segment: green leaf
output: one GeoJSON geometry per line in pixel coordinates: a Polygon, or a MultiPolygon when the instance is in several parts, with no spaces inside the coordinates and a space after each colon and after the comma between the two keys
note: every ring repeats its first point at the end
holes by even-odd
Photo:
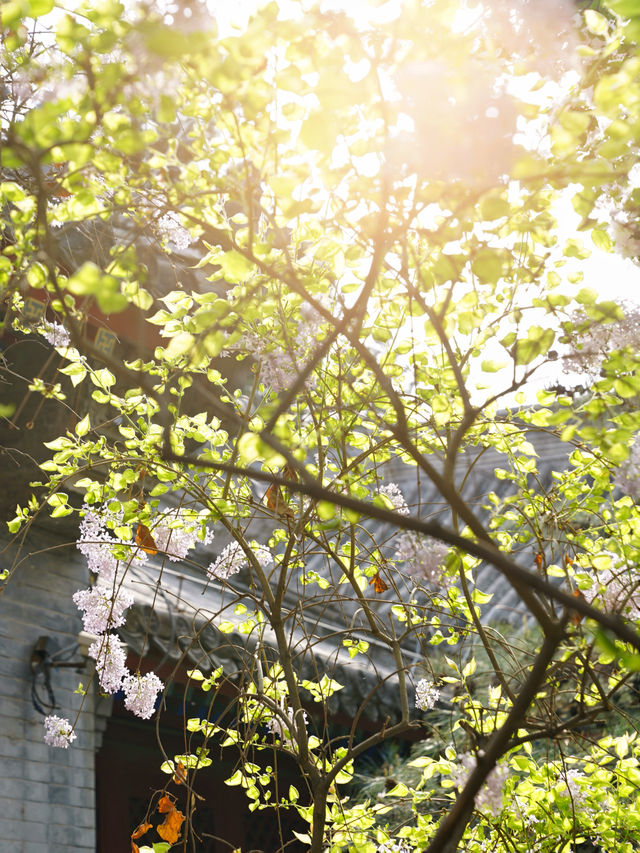
{"type": "Polygon", "coordinates": [[[176,116],[176,106],[174,98],[165,94],[161,94],[160,99],[160,105],[158,111],[158,119],[160,122],[169,123],[174,121],[176,116]]]}
{"type": "Polygon", "coordinates": [[[332,151],[336,141],[336,130],[332,118],[326,112],[322,111],[313,114],[303,122],[300,132],[299,139],[307,148],[319,150],[327,154],[332,151]]]}
{"type": "Polygon", "coordinates": [[[236,283],[244,281],[254,270],[254,264],[239,252],[235,250],[231,250],[219,256],[217,260],[221,267],[222,274],[226,280],[232,283],[236,283]]]}
{"type": "Polygon", "coordinates": [[[493,284],[497,283],[503,274],[505,266],[505,254],[503,249],[497,249],[484,248],[479,250],[471,262],[471,267],[474,273],[481,281],[493,284]]]}
{"type": "Polygon", "coordinates": [[[595,35],[606,35],[608,32],[608,22],[605,16],[592,9],[588,9],[584,11],[585,22],[588,30],[595,35]]]}
{"type": "Polygon", "coordinates": [[[168,346],[164,351],[164,356],[167,360],[172,361],[193,351],[195,342],[195,338],[189,332],[182,331],[172,337],[168,346]]]}
{"type": "Polygon", "coordinates": [[[552,329],[543,329],[538,326],[532,326],[528,331],[528,335],[526,339],[518,339],[514,345],[516,364],[525,365],[530,363],[540,356],[544,354],[549,350],[555,339],[555,331],[552,329]]]}
{"type": "Polygon", "coordinates": [[[91,428],[89,413],[83,419],[76,424],[75,431],[78,436],[81,437],[87,434],[91,428]]]}
{"type": "Polygon", "coordinates": [[[17,0],[4,0],[0,7],[0,24],[9,30],[14,30],[19,26],[25,13],[25,4],[17,0]]]}
{"type": "Polygon", "coordinates": [[[622,17],[627,18],[632,18],[640,15],[640,0],[607,0],[607,6],[613,11],[622,17]]]}
{"type": "Polygon", "coordinates": [[[492,196],[488,196],[483,199],[480,204],[480,211],[482,218],[489,220],[494,220],[508,215],[511,210],[511,206],[506,198],[492,196]]]}
{"type": "Polygon", "coordinates": [[[490,373],[494,373],[499,371],[503,369],[508,366],[508,362],[504,361],[486,360],[481,361],[481,368],[483,372],[490,373]]]}
{"type": "Polygon", "coordinates": [[[591,232],[591,237],[595,246],[602,251],[611,252],[614,250],[614,244],[609,234],[601,229],[594,228],[591,232]]]}
{"type": "Polygon", "coordinates": [[[336,511],[336,507],[333,503],[326,501],[319,501],[317,505],[316,509],[318,516],[321,521],[327,521],[335,517],[336,511]]]}
{"type": "Polygon", "coordinates": [[[94,262],[86,262],[69,277],[66,286],[69,292],[77,296],[93,296],[96,300],[101,311],[106,315],[123,311],[128,305],[128,300],[120,291],[119,281],[113,276],[106,274],[94,262]]]}
{"type": "Polygon", "coordinates": [[[54,0],[29,0],[29,15],[35,18],[50,13],[54,7],[54,0]]]}
{"type": "Polygon", "coordinates": [[[576,296],[576,301],[581,304],[586,305],[593,305],[596,301],[598,297],[598,293],[592,288],[582,288],[576,296]]]}

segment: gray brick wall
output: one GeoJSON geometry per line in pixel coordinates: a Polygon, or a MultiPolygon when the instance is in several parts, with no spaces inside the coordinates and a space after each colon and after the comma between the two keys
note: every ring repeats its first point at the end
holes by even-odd
{"type": "MultiPolygon", "coordinates": [[[[48,747],[44,742],[42,716],[34,708],[31,699],[31,673],[29,663],[32,648],[40,635],[49,635],[54,646],[61,649],[72,645],[82,627],[80,616],[70,597],[75,591],[88,585],[88,573],[84,561],[72,543],[65,543],[46,530],[31,532],[21,552],[17,569],[0,598],[0,796],[3,806],[0,812],[0,853],[95,853],[95,780],[94,759],[100,736],[96,729],[95,707],[96,699],[93,689],[85,698],[74,692],[80,680],[87,684],[89,675],[70,669],[54,669],[51,674],[58,715],[74,721],[82,704],[82,710],[76,728],[77,739],[67,750],[48,747]]],[[[9,566],[16,553],[0,541],[0,569],[9,566]]]]}

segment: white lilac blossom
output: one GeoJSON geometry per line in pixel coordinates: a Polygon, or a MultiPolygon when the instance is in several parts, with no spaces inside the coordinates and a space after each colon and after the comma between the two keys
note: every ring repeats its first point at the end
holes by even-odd
{"type": "Polygon", "coordinates": [[[629,455],[627,459],[619,465],[614,477],[614,484],[625,494],[629,496],[636,502],[640,497],[640,436],[636,435],[629,447],[629,455]]]}
{"type": "MultiPolygon", "coordinates": [[[[241,352],[250,354],[257,361],[260,380],[264,386],[276,394],[291,388],[301,368],[305,365],[307,358],[313,347],[321,320],[319,315],[312,306],[305,303],[300,310],[301,319],[296,330],[295,339],[288,341],[286,348],[274,348],[273,335],[261,336],[252,331],[247,331],[240,339],[226,349],[226,354],[241,352]]],[[[305,381],[305,387],[313,388],[317,379],[312,372],[305,381]]]]}
{"type": "Polygon", "coordinates": [[[414,848],[410,847],[404,841],[389,841],[377,847],[376,853],[412,853],[414,848]]]}
{"type": "Polygon", "coordinates": [[[440,541],[428,536],[422,536],[412,532],[405,532],[398,537],[394,559],[404,564],[403,569],[416,580],[423,579],[434,585],[443,585],[446,580],[443,570],[443,564],[450,547],[440,541]]]}
{"type": "Polygon", "coordinates": [[[383,486],[379,489],[380,493],[388,498],[392,504],[395,511],[400,515],[409,515],[410,513],[408,506],[400,488],[396,483],[392,483],[383,486]]]}
{"type": "Polygon", "coordinates": [[[262,384],[275,393],[279,393],[292,386],[297,376],[298,366],[291,353],[280,348],[272,349],[267,348],[272,342],[272,338],[265,339],[252,332],[247,332],[237,341],[225,349],[225,354],[229,355],[237,352],[246,353],[252,356],[257,362],[257,368],[262,384]]]}
{"type": "Polygon", "coordinates": [[[433,709],[440,695],[440,690],[436,688],[433,682],[427,679],[421,679],[416,683],[415,690],[415,702],[416,708],[423,711],[433,709]]]}
{"type": "Polygon", "coordinates": [[[583,591],[584,595],[588,602],[600,608],[609,613],[622,613],[628,618],[634,620],[640,619],[640,575],[621,563],[620,558],[614,554],[609,554],[612,561],[612,567],[598,571],[594,577],[591,588],[583,591]]]}
{"type": "Polygon", "coordinates": [[[67,719],[54,715],[50,715],[45,718],[44,723],[45,732],[44,737],[45,743],[50,746],[60,748],[68,748],[71,743],[76,739],[76,735],[73,731],[71,723],[67,719]]]}
{"type": "Polygon", "coordinates": [[[640,349],[640,309],[628,303],[622,303],[620,307],[623,313],[622,318],[609,323],[593,323],[584,311],[575,311],[570,318],[577,331],[572,350],[563,355],[563,370],[567,373],[581,373],[586,374],[594,379],[598,378],[603,364],[608,356],[613,352],[627,347],[636,352],[640,349]],[[587,328],[585,333],[580,332],[581,327],[587,328]]]}
{"type": "MultiPolygon", "coordinates": [[[[519,797],[517,795],[512,798],[511,803],[515,808],[526,827],[530,829],[535,829],[534,825],[540,822],[541,818],[533,814],[528,813],[526,804],[523,798],[519,797]]],[[[529,805],[536,805],[530,801],[529,801],[529,805]]]]}
{"type": "MultiPolygon", "coordinates": [[[[226,580],[233,575],[237,574],[249,561],[245,553],[238,543],[233,542],[226,546],[218,558],[207,567],[207,574],[212,578],[216,578],[222,580],[226,580]]],[[[273,563],[273,557],[270,551],[266,548],[255,543],[251,543],[252,552],[259,563],[264,569],[273,563]]]]}
{"type": "Polygon", "coordinates": [[[588,778],[580,771],[574,768],[567,770],[563,775],[563,779],[566,786],[566,794],[571,800],[574,808],[581,807],[588,796],[588,791],[586,787],[588,784],[588,778]]]}
{"type": "Polygon", "coordinates": [[[87,560],[89,571],[99,575],[105,583],[113,581],[117,569],[118,561],[112,554],[110,546],[116,543],[107,530],[105,517],[103,513],[85,505],[84,510],[84,515],[80,523],[80,535],[77,543],[77,547],[87,560]]]}
{"type": "Polygon", "coordinates": [[[68,347],[70,344],[70,335],[66,328],[55,320],[54,322],[46,322],[40,326],[38,330],[43,337],[54,347],[68,347]]]}
{"type": "Polygon", "coordinates": [[[611,230],[611,236],[615,244],[615,248],[620,255],[625,258],[640,262],[640,224],[636,221],[631,221],[625,214],[614,214],[611,230]]]}
{"type": "Polygon", "coordinates": [[[297,376],[298,368],[290,353],[283,350],[264,350],[261,354],[259,360],[261,380],[265,386],[270,388],[275,393],[279,393],[291,387],[297,376]]]}
{"type": "MultiPolygon", "coordinates": [[[[285,710],[284,702],[281,702],[281,709],[287,718],[287,722],[284,721],[280,715],[275,715],[268,721],[267,726],[268,730],[279,738],[284,745],[291,745],[293,741],[292,733],[295,731],[294,714],[294,710],[292,706],[287,706],[285,710]]],[[[303,711],[303,720],[305,727],[308,723],[308,715],[303,711]]]]}
{"type": "Polygon", "coordinates": [[[156,225],[157,232],[165,244],[167,249],[178,252],[186,250],[194,240],[188,230],[181,224],[176,216],[170,213],[167,213],[159,219],[156,225]]]}
{"type": "Polygon", "coordinates": [[[125,708],[143,719],[149,719],[153,714],[158,694],[163,688],[163,682],[153,673],[149,673],[143,676],[137,674],[126,676],[121,684],[125,694],[125,708]]]}
{"type": "Polygon", "coordinates": [[[105,692],[110,694],[117,693],[120,689],[124,678],[130,674],[126,666],[126,647],[115,634],[107,634],[97,639],[89,648],[88,655],[96,661],[96,671],[98,675],[100,685],[105,692]]]}
{"type": "Polygon", "coordinates": [[[83,620],[84,630],[93,634],[101,634],[110,629],[122,625],[125,620],[125,612],[133,603],[134,599],[130,592],[121,587],[116,588],[113,583],[106,583],[101,580],[93,587],[85,590],[78,590],[73,596],[73,600],[79,609],[83,611],[83,620]]]}
{"type": "MultiPolygon", "coordinates": [[[[498,764],[489,774],[481,788],[475,796],[475,805],[478,810],[497,816],[502,809],[502,794],[505,782],[509,774],[508,768],[498,764]]],[[[450,777],[456,787],[462,789],[476,766],[476,757],[469,753],[465,753],[457,756],[458,765],[452,772],[450,777]]]]}
{"type": "MultiPolygon", "coordinates": [[[[199,523],[191,522],[187,519],[181,518],[182,526],[170,526],[164,523],[153,528],[153,537],[158,550],[165,552],[170,561],[176,562],[185,558],[190,550],[194,549],[198,539],[197,535],[199,523]]],[[[213,532],[206,528],[203,542],[204,546],[210,544],[214,538],[213,532]]],[[[180,518],[180,515],[174,517],[180,518]]]]}

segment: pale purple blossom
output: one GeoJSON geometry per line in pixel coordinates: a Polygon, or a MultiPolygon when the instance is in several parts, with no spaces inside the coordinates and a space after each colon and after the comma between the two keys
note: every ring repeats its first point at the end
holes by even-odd
{"type": "Polygon", "coordinates": [[[432,584],[438,586],[445,585],[447,581],[443,565],[450,547],[440,541],[428,536],[424,536],[411,532],[405,532],[399,536],[396,545],[395,560],[402,562],[404,571],[417,580],[423,579],[432,584]]]}
{"type": "Polygon", "coordinates": [[[625,214],[618,213],[614,215],[611,228],[611,236],[615,244],[616,250],[622,257],[636,261],[640,261],[640,224],[637,219],[631,222],[625,214]]]}
{"type": "MultiPolygon", "coordinates": [[[[185,558],[190,550],[196,547],[198,539],[198,530],[199,522],[192,521],[177,514],[164,519],[170,523],[156,526],[153,531],[153,537],[158,550],[165,552],[170,561],[176,562],[185,558]],[[174,521],[179,521],[180,525],[174,525],[174,521]]],[[[214,538],[213,532],[206,528],[203,542],[204,546],[210,544],[214,538]]]]}
{"type": "Polygon", "coordinates": [[[400,515],[410,515],[410,510],[399,486],[395,483],[391,483],[383,486],[379,489],[380,493],[388,498],[392,504],[395,511],[400,515]]]}
{"type": "Polygon", "coordinates": [[[567,795],[571,800],[574,808],[581,807],[588,796],[588,791],[586,786],[588,785],[588,778],[579,770],[574,768],[565,771],[562,776],[566,786],[567,795]]]}
{"type": "Polygon", "coordinates": [[[50,715],[45,718],[44,723],[45,732],[44,737],[45,743],[50,746],[60,748],[68,748],[71,743],[76,739],[76,735],[71,724],[67,719],[54,715],[50,715]]]}
{"type": "Polygon", "coordinates": [[[315,307],[308,302],[304,302],[300,308],[300,315],[304,324],[303,333],[309,336],[314,335],[322,321],[321,315],[315,307]]]}
{"type": "Polygon", "coordinates": [[[275,393],[279,393],[292,386],[297,376],[298,366],[291,353],[280,348],[269,348],[273,337],[263,338],[253,332],[246,332],[239,340],[226,348],[226,355],[238,352],[247,353],[257,361],[257,368],[262,384],[275,393]]]}
{"type": "Polygon", "coordinates": [[[53,321],[42,324],[38,330],[49,343],[55,347],[68,347],[70,344],[70,335],[66,328],[59,322],[53,321]]]}
{"type": "Polygon", "coordinates": [[[636,502],[640,497],[640,436],[636,435],[629,447],[629,455],[627,459],[619,465],[614,476],[614,484],[625,494],[629,496],[636,502]]]}
{"type": "Polygon", "coordinates": [[[80,535],[77,543],[77,547],[87,560],[89,571],[99,575],[106,584],[114,579],[118,564],[118,560],[112,554],[110,546],[116,544],[116,540],[111,537],[106,526],[106,519],[104,513],[84,505],[84,515],[80,523],[80,535]]]}
{"type": "Polygon", "coordinates": [[[583,310],[575,311],[570,318],[575,330],[571,350],[563,355],[563,370],[568,373],[577,372],[587,374],[593,379],[598,379],[604,362],[611,353],[628,347],[636,353],[640,348],[640,309],[629,303],[621,303],[622,317],[611,322],[592,322],[583,310]]]}
{"type": "MultiPolygon", "coordinates": [[[[241,338],[226,349],[227,353],[241,352],[248,353],[256,360],[260,379],[264,387],[275,393],[280,393],[291,388],[299,372],[306,362],[313,348],[321,318],[317,311],[311,306],[305,303],[300,309],[301,318],[296,331],[295,338],[287,341],[284,349],[274,343],[274,335],[259,335],[253,331],[246,331],[241,338]]],[[[312,372],[305,381],[306,388],[314,388],[317,378],[312,372]]]]}
{"type": "Polygon", "coordinates": [[[611,553],[612,566],[598,571],[594,577],[591,588],[583,591],[588,602],[610,613],[622,613],[628,618],[634,620],[640,619],[640,574],[623,564],[618,556],[611,553]]]}
{"type": "MultiPolygon", "coordinates": [[[[508,767],[498,764],[489,774],[481,788],[475,796],[475,805],[478,810],[492,814],[495,818],[502,809],[502,796],[504,785],[509,774],[508,767]]],[[[469,777],[477,765],[476,757],[469,753],[465,753],[457,756],[458,765],[452,772],[450,777],[456,788],[463,789],[469,777]]]]}
{"type": "MultiPolygon", "coordinates": [[[[268,721],[267,726],[268,730],[273,734],[277,736],[284,745],[292,745],[294,740],[293,735],[295,731],[294,714],[294,710],[292,706],[287,706],[285,710],[284,702],[281,702],[281,709],[287,720],[283,720],[282,716],[276,714],[268,721]]],[[[304,726],[308,724],[308,716],[306,712],[302,711],[304,726]]]]}
{"type": "Polygon", "coordinates": [[[415,702],[416,708],[423,711],[433,709],[440,695],[440,690],[436,688],[434,683],[427,679],[421,679],[416,683],[415,690],[415,702]]]}
{"type": "Polygon", "coordinates": [[[120,690],[123,679],[130,674],[126,666],[126,647],[115,634],[106,634],[98,639],[89,647],[88,655],[96,661],[96,669],[102,689],[107,693],[114,694],[120,690]]]}
{"type": "Polygon", "coordinates": [[[188,230],[183,226],[174,214],[168,213],[160,218],[155,225],[158,233],[168,250],[178,252],[185,251],[194,240],[188,230]]]}
{"type": "MultiPolygon", "coordinates": [[[[226,580],[233,575],[237,574],[249,561],[244,551],[237,542],[233,542],[226,546],[218,558],[207,567],[207,574],[212,578],[216,578],[222,580],[226,580]]],[[[260,565],[264,568],[266,568],[273,563],[273,556],[269,550],[265,547],[252,542],[251,547],[254,556],[260,565]]]]}
{"type": "Polygon", "coordinates": [[[163,682],[153,673],[149,673],[143,676],[136,674],[130,675],[124,678],[122,685],[125,695],[125,708],[143,719],[149,719],[153,714],[158,694],[163,688],[163,682]]]}
{"type": "Polygon", "coordinates": [[[297,367],[290,353],[283,350],[263,350],[259,357],[260,377],[265,387],[269,387],[274,393],[279,393],[291,387],[297,377],[297,367]]]}
{"type": "Polygon", "coordinates": [[[35,97],[35,88],[30,77],[22,68],[18,70],[13,70],[5,75],[5,85],[9,90],[12,100],[21,104],[35,97]]]}
{"type": "Polygon", "coordinates": [[[94,587],[84,590],[78,590],[73,596],[73,601],[83,613],[83,620],[84,630],[92,634],[101,634],[110,629],[122,625],[125,620],[125,611],[133,604],[134,599],[130,592],[121,587],[114,587],[114,583],[105,583],[100,579],[94,587]]]}

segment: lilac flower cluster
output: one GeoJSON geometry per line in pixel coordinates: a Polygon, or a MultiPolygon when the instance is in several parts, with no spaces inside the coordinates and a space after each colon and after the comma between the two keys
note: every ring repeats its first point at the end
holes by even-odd
{"type": "Polygon", "coordinates": [[[395,511],[400,515],[409,515],[410,511],[406,501],[399,487],[396,483],[390,483],[390,484],[382,486],[379,491],[383,495],[389,499],[392,504],[395,511]]]}
{"type": "Polygon", "coordinates": [[[153,714],[158,693],[163,689],[163,682],[153,673],[149,673],[143,676],[138,673],[126,676],[121,684],[125,694],[125,708],[143,719],[149,719],[153,714]]]}
{"type": "Polygon", "coordinates": [[[433,709],[440,695],[440,690],[436,688],[433,682],[427,679],[420,679],[415,686],[415,702],[416,708],[423,711],[433,709]]]}
{"type": "Polygon", "coordinates": [[[577,372],[587,374],[593,379],[598,378],[603,362],[614,351],[628,347],[635,351],[640,350],[640,310],[633,305],[623,303],[621,307],[624,314],[622,318],[611,323],[591,323],[585,311],[576,311],[571,316],[571,320],[576,329],[588,322],[588,331],[574,341],[572,350],[563,355],[563,370],[567,373],[577,372]]]}
{"type": "Polygon", "coordinates": [[[96,670],[98,674],[100,685],[105,692],[112,694],[120,690],[123,680],[128,674],[128,670],[126,666],[126,647],[115,634],[106,634],[98,639],[89,647],[88,655],[96,661],[96,670]]]}
{"type": "Polygon", "coordinates": [[[584,783],[588,783],[588,779],[582,772],[574,768],[566,771],[563,775],[564,781],[566,786],[567,794],[571,800],[574,808],[581,807],[589,795],[584,783]]]}
{"type": "MultiPolygon", "coordinates": [[[[245,553],[237,542],[233,542],[226,546],[218,558],[208,566],[207,573],[209,577],[225,581],[239,572],[249,562],[245,553]]],[[[265,569],[273,563],[273,554],[266,548],[252,541],[251,546],[254,555],[260,565],[265,569]]]]}
{"type": "MultiPolygon", "coordinates": [[[[300,311],[301,318],[294,341],[290,341],[287,348],[274,347],[273,336],[260,336],[251,331],[244,333],[242,338],[226,350],[227,353],[238,352],[249,353],[256,359],[262,384],[277,394],[292,387],[300,369],[305,363],[306,356],[312,349],[320,322],[320,318],[310,306],[303,305],[300,311]]],[[[311,374],[306,381],[307,387],[313,387],[316,378],[311,374]]]]}
{"type": "Polygon", "coordinates": [[[449,546],[429,536],[424,536],[411,532],[405,532],[398,537],[394,559],[404,564],[404,570],[417,581],[423,579],[435,586],[442,586],[446,584],[446,576],[443,570],[443,564],[449,550],[449,546]]]}
{"type": "Polygon", "coordinates": [[[640,229],[637,225],[637,221],[632,221],[627,214],[621,213],[614,214],[611,229],[611,235],[615,244],[615,248],[622,257],[640,262],[640,229]]]}
{"type": "Polygon", "coordinates": [[[83,613],[83,623],[85,631],[92,634],[101,634],[108,630],[124,624],[125,620],[125,611],[132,605],[134,600],[131,594],[116,583],[106,583],[100,579],[96,585],[90,589],[77,591],[73,596],[73,601],[83,613]]]}
{"type": "MultiPolygon", "coordinates": [[[[504,785],[509,774],[507,766],[498,765],[490,772],[481,788],[475,796],[475,805],[478,810],[492,814],[495,818],[502,809],[502,796],[504,785]]],[[[450,777],[457,788],[462,789],[476,766],[476,757],[469,753],[465,753],[458,756],[459,766],[454,769],[450,777]]]]}
{"type": "MultiPolygon", "coordinates": [[[[163,688],[163,684],[155,674],[131,674],[126,665],[126,647],[112,630],[124,623],[126,610],[134,603],[134,597],[122,586],[122,578],[118,578],[119,562],[111,550],[117,545],[131,548],[131,544],[111,536],[107,525],[109,521],[119,521],[104,507],[91,508],[85,505],[77,547],[87,559],[88,568],[99,577],[94,586],[85,590],[78,590],[73,596],[74,601],[83,614],[84,630],[97,636],[87,652],[95,661],[97,675],[102,690],[112,694],[122,690],[125,694],[125,707],[144,719],[148,719],[153,713],[158,694],[163,688]]],[[[48,744],[67,746],[76,735],[66,737],[70,732],[54,717],[46,730],[45,739],[48,744]]],[[[131,560],[144,561],[145,555],[141,548],[132,549],[131,560]]],[[[190,530],[190,547],[193,542],[194,533],[190,530]]]]}
{"type": "MultiPolygon", "coordinates": [[[[73,601],[83,613],[83,622],[85,631],[99,635],[124,623],[126,610],[133,604],[133,596],[122,587],[122,582],[118,578],[118,570],[119,562],[111,550],[114,545],[131,545],[110,535],[107,525],[108,520],[118,520],[104,507],[92,508],[85,505],[83,518],[80,524],[80,534],[77,544],[78,549],[86,557],[89,570],[99,576],[95,586],[85,590],[78,590],[73,596],[73,601]]],[[[134,552],[131,559],[144,560],[144,554],[134,552]]]]}
{"type": "Polygon", "coordinates": [[[194,240],[188,230],[181,224],[175,214],[167,213],[160,218],[156,224],[156,229],[158,234],[168,250],[178,252],[185,251],[194,240]]]}
{"type": "Polygon", "coordinates": [[[79,528],[80,535],[76,545],[87,561],[89,571],[100,576],[105,583],[113,582],[117,569],[118,561],[111,551],[111,546],[116,544],[116,540],[111,537],[106,526],[106,519],[107,513],[103,507],[100,512],[86,505],[82,508],[84,512],[79,528]]]}
{"type": "MultiPolygon", "coordinates": [[[[287,706],[285,710],[284,702],[281,702],[281,708],[287,719],[286,723],[280,715],[275,715],[268,721],[267,726],[268,730],[279,738],[283,745],[293,745],[293,737],[292,733],[295,731],[294,714],[294,710],[292,706],[287,706]]],[[[305,726],[308,724],[308,715],[303,711],[303,719],[305,726]]]]}
{"type": "Polygon", "coordinates": [[[41,325],[38,330],[43,337],[54,347],[68,347],[70,344],[70,335],[66,328],[61,323],[55,322],[46,322],[41,325]]]}
{"type": "Polygon", "coordinates": [[[282,350],[269,350],[263,349],[259,359],[261,380],[266,387],[270,387],[274,393],[280,393],[291,386],[295,380],[297,373],[297,364],[289,352],[282,350]]]}
{"type": "Polygon", "coordinates": [[[377,847],[376,853],[412,853],[414,848],[410,847],[404,841],[389,841],[377,847]]]}
{"type": "Polygon", "coordinates": [[[620,558],[614,554],[610,554],[612,561],[612,567],[598,571],[590,589],[584,591],[585,598],[591,603],[610,613],[622,613],[628,618],[634,620],[640,619],[640,576],[621,563],[620,558]]]}
{"type": "MultiPolygon", "coordinates": [[[[195,548],[199,523],[188,518],[178,511],[170,514],[163,519],[164,523],[156,526],[153,530],[153,537],[158,550],[165,552],[170,561],[176,562],[185,559],[189,551],[195,548]]],[[[214,533],[206,528],[203,544],[208,545],[214,540],[214,533]]]]}
{"type": "Polygon", "coordinates": [[[44,723],[45,731],[44,738],[45,743],[50,746],[60,748],[68,748],[71,743],[76,739],[76,735],[73,731],[72,725],[67,719],[54,715],[50,715],[45,718],[44,723]]]}

